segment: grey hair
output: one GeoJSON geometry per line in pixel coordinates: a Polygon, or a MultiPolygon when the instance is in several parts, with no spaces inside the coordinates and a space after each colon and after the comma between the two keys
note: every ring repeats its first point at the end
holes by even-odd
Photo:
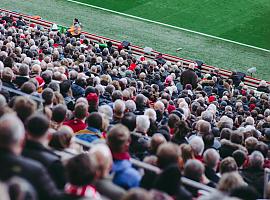
{"type": "Polygon", "coordinates": [[[99,106],[98,111],[99,113],[103,113],[107,118],[111,120],[113,116],[113,112],[112,108],[108,105],[101,105],[103,106],[99,106]]]}
{"type": "Polygon", "coordinates": [[[189,142],[189,143],[191,146],[196,156],[197,155],[201,155],[203,153],[204,147],[204,143],[201,137],[197,136],[195,136],[191,138],[189,142]]]}
{"type": "Polygon", "coordinates": [[[264,161],[264,157],[262,153],[258,151],[254,151],[250,156],[249,161],[251,167],[254,167],[259,168],[263,166],[264,161]]]}
{"type": "Polygon", "coordinates": [[[218,152],[214,149],[210,149],[212,148],[208,149],[204,152],[203,156],[203,160],[206,166],[211,167],[209,168],[214,168],[217,164],[219,162],[220,156],[218,152]]]}
{"type": "Polygon", "coordinates": [[[142,115],[140,115],[136,117],[136,131],[141,131],[145,133],[147,132],[150,126],[150,121],[148,116],[142,115]]]}
{"type": "Polygon", "coordinates": [[[25,135],[25,131],[24,126],[20,119],[14,114],[4,114],[0,119],[0,147],[10,148],[12,145],[17,144],[24,139],[25,135]]]}
{"type": "Polygon", "coordinates": [[[127,100],[125,103],[126,107],[130,112],[134,112],[136,109],[136,103],[132,100],[127,100]]]}
{"type": "Polygon", "coordinates": [[[202,119],[208,122],[212,122],[214,117],[213,118],[213,113],[212,112],[207,110],[208,111],[203,111],[201,114],[202,119]]]}

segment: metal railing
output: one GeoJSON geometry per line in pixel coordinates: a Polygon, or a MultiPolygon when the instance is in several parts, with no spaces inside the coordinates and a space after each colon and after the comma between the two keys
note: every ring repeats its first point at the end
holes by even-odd
{"type": "MultiPolygon", "coordinates": [[[[35,19],[32,17],[28,15],[21,13],[17,13],[17,12],[4,9],[0,8],[0,12],[5,12],[11,14],[17,19],[20,15],[21,16],[26,20],[28,24],[33,23],[34,23],[43,27],[46,29],[50,29],[50,28],[53,23],[42,19],[35,19]]],[[[97,36],[97,35],[82,31],[82,32],[86,37],[86,38],[90,39],[94,41],[98,41],[101,39],[105,41],[111,41],[114,47],[117,47],[122,42],[108,38],[101,36],[97,36]]],[[[163,54],[164,59],[173,63],[175,63],[181,61],[185,67],[191,63],[194,63],[194,61],[185,59],[167,54],[163,54]]],[[[151,55],[145,53],[143,48],[133,45],[131,45],[131,49],[135,55],[144,55],[145,57],[153,59],[159,52],[153,50],[151,55]]],[[[247,75],[244,79],[244,83],[252,89],[256,89],[258,86],[261,80],[259,79],[248,76],[247,75]]],[[[219,69],[219,75],[224,78],[229,78],[232,73],[231,71],[223,69],[219,69]]],[[[204,64],[203,63],[201,71],[204,73],[209,73],[214,69],[216,69],[216,67],[204,64]]],[[[267,83],[270,84],[270,82],[267,83]]]]}

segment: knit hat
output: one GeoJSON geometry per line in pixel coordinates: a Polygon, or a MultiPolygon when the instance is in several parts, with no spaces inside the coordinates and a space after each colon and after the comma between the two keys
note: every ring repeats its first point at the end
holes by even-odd
{"type": "Polygon", "coordinates": [[[216,97],[214,96],[209,96],[208,101],[210,103],[216,100],[216,97]]]}
{"type": "Polygon", "coordinates": [[[169,104],[167,109],[169,114],[173,111],[177,109],[176,108],[174,105],[169,104]]]}
{"type": "Polygon", "coordinates": [[[89,104],[90,102],[94,103],[97,103],[98,101],[98,97],[96,93],[89,93],[86,98],[89,104]]]}

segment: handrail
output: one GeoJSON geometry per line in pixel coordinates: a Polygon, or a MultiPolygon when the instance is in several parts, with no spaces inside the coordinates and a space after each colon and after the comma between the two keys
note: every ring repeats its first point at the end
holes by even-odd
{"type": "MultiPolygon", "coordinates": [[[[193,187],[210,192],[214,192],[217,190],[206,185],[204,185],[198,182],[192,180],[185,177],[182,177],[181,180],[183,184],[193,187]]],[[[139,168],[140,168],[157,173],[158,174],[162,171],[161,169],[157,167],[132,158],[131,157],[130,161],[132,164],[133,165],[139,168]]],[[[78,144],[82,145],[89,148],[93,147],[94,144],[89,143],[75,137],[72,140],[78,144]]]]}
{"type": "MultiPolygon", "coordinates": [[[[49,22],[45,20],[39,19],[33,19],[32,17],[25,14],[14,12],[16,11],[11,11],[4,9],[0,9],[0,11],[9,13],[13,15],[15,17],[22,16],[30,22],[32,22],[43,26],[44,27],[49,28],[52,24],[52,22],[49,22]]],[[[183,62],[184,65],[187,65],[191,63],[194,63],[194,61],[181,58],[167,54],[163,54],[164,59],[166,60],[174,63],[179,61],[183,62]]],[[[111,40],[115,47],[116,45],[121,43],[122,42],[118,41],[108,38],[101,36],[99,36],[85,32],[81,32],[86,35],[87,38],[97,41],[101,39],[109,41],[111,40]]],[[[247,75],[244,79],[244,83],[248,86],[253,89],[256,89],[258,85],[261,80],[259,79],[248,76],[247,75]]],[[[133,45],[131,45],[131,49],[135,52],[133,53],[139,55],[144,55],[145,57],[153,59],[154,57],[150,55],[145,54],[143,49],[137,46],[133,45]]],[[[219,69],[219,73],[221,77],[228,78],[231,74],[232,72],[228,70],[223,69],[219,69]]],[[[204,64],[202,66],[202,71],[203,73],[207,73],[212,72],[210,71],[216,68],[216,67],[204,64]]],[[[157,54],[160,52],[155,51],[151,51],[154,53],[152,54],[157,54]]],[[[270,81],[266,83],[270,84],[270,81]]]]}

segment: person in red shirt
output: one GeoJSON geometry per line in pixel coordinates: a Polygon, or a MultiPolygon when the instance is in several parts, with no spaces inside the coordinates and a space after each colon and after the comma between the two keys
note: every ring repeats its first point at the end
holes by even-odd
{"type": "Polygon", "coordinates": [[[64,125],[66,125],[72,128],[74,132],[74,133],[79,131],[85,129],[87,126],[85,122],[86,121],[84,121],[88,114],[88,108],[86,104],[82,103],[78,103],[75,107],[74,112],[74,119],[64,122],[64,125]]]}

